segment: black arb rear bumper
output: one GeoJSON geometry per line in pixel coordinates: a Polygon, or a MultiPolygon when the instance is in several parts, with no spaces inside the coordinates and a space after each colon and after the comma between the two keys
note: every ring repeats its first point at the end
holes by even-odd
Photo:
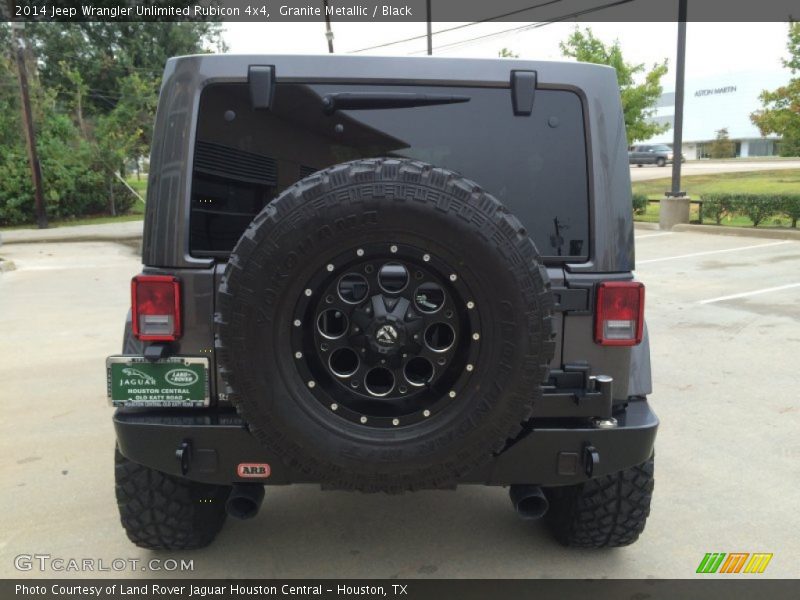
{"type": "MultiPolygon", "coordinates": [[[[207,483],[228,484],[247,481],[276,485],[295,483],[319,483],[285,466],[250,434],[245,424],[234,412],[206,411],[184,411],[120,409],[113,415],[119,450],[128,459],[160,471],[207,483]],[[238,476],[238,465],[248,463],[269,464],[270,476],[262,479],[242,478],[238,476]]],[[[593,478],[623,470],[646,461],[652,454],[658,421],[645,399],[629,402],[626,409],[615,412],[616,426],[604,429],[587,419],[535,419],[529,431],[486,464],[461,478],[459,483],[488,485],[535,484],[550,486],[575,484],[593,478]]]]}

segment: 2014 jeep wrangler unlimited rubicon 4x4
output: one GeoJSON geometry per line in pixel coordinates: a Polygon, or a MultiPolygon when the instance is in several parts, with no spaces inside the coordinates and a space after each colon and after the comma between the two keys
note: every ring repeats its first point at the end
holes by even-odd
{"type": "Polygon", "coordinates": [[[597,65],[510,60],[280,56],[195,56],[171,59],[166,66],[153,137],[143,244],[143,270],[132,281],[132,306],[125,329],[123,354],[107,359],[108,390],[116,432],[116,493],[123,526],[134,543],[145,548],[194,548],[212,542],[228,514],[245,519],[258,512],[266,485],[313,483],[327,489],[396,492],[474,484],[510,487],[511,500],[523,518],[545,517],[557,539],[566,545],[598,547],[630,545],[644,529],[653,489],[653,448],[658,422],[645,397],[651,392],[649,350],[643,315],[644,287],[633,279],[634,241],[626,135],[615,71],[597,65]]]}

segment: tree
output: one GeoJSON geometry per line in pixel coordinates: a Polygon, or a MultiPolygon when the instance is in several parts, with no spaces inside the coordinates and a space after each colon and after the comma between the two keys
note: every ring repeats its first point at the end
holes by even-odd
{"type": "MultiPolygon", "coordinates": [[[[124,173],[124,164],[147,154],[164,64],[170,56],[225,49],[220,24],[199,22],[157,22],[137,23],[115,22],[60,23],[38,22],[26,24],[25,34],[32,54],[29,64],[31,96],[48,213],[57,218],[96,213],[106,210],[124,212],[133,200],[116,178],[117,173],[124,173]]],[[[0,57],[0,224],[14,224],[30,221],[33,214],[33,199],[29,174],[25,170],[25,150],[19,115],[18,92],[11,61],[3,53],[0,57]]],[[[0,23],[0,47],[9,48],[9,24],[0,23]]]]}
{"type": "Polygon", "coordinates": [[[735,143],[729,139],[729,133],[727,128],[723,128],[716,131],[716,139],[709,144],[708,152],[710,158],[714,159],[727,158],[731,158],[735,156],[735,143]]]}
{"type": "Polygon", "coordinates": [[[780,154],[784,156],[800,156],[800,22],[789,22],[789,28],[787,46],[790,58],[781,60],[783,64],[795,77],[791,78],[788,84],[773,91],[766,90],[761,93],[760,98],[763,108],[750,115],[751,120],[759,129],[762,136],[773,134],[780,135],[782,139],[778,146],[780,154]]]}
{"type": "Polygon", "coordinates": [[[519,54],[507,48],[503,47],[498,53],[498,57],[505,58],[519,58],[519,54]]]}
{"type": "Polygon", "coordinates": [[[567,40],[559,44],[563,56],[574,58],[579,61],[610,66],[616,69],[629,146],[633,142],[648,139],[669,129],[669,125],[652,122],[656,103],[663,92],[660,80],[668,72],[667,59],[654,65],[647,71],[645,65],[625,62],[618,40],[609,45],[595,37],[591,29],[587,28],[583,31],[576,27],[567,40]],[[644,78],[641,83],[635,83],[643,73],[644,78]]]}

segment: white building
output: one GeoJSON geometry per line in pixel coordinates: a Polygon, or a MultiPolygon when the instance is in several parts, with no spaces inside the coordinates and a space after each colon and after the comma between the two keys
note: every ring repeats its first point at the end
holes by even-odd
{"type": "MultiPolygon", "coordinates": [[[[686,159],[707,158],[707,145],[716,138],[718,130],[727,128],[729,137],[735,144],[737,157],[777,155],[776,143],[779,136],[762,137],[758,129],[750,120],[750,114],[762,107],[759,96],[763,90],[773,90],[789,82],[790,75],[788,70],[763,70],[729,73],[701,79],[685,80],[684,101],[683,144],[682,151],[686,159]]],[[[659,100],[654,121],[671,125],[669,130],[650,139],[645,143],[673,143],[675,104],[674,79],[659,100]]]]}

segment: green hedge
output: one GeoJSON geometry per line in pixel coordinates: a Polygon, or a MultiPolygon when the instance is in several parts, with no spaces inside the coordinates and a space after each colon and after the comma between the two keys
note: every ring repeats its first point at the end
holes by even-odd
{"type": "Polygon", "coordinates": [[[633,212],[637,215],[641,215],[646,213],[648,202],[648,198],[646,194],[637,193],[633,193],[632,198],[633,212]]]}
{"type": "Polygon", "coordinates": [[[738,215],[748,217],[756,227],[769,218],[783,216],[788,217],[791,221],[791,226],[795,229],[800,218],[800,194],[786,194],[780,195],[752,194],[710,193],[701,195],[703,218],[712,220],[719,225],[724,217],[738,215]]]}

